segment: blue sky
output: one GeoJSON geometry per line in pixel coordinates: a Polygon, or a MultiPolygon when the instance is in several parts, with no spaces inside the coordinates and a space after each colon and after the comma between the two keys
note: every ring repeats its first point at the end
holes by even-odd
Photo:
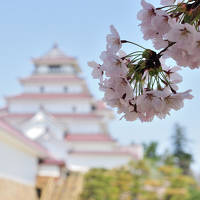
{"type": "MultiPolygon", "coordinates": [[[[39,56],[47,51],[56,42],[69,55],[77,57],[92,94],[98,99],[102,97],[102,93],[98,92],[98,84],[90,75],[91,71],[87,65],[87,61],[94,60],[99,61],[99,55],[105,48],[105,39],[106,35],[109,31],[109,25],[112,24],[118,29],[122,39],[134,41],[141,44],[146,47],[151,47],[151,42],[142,40],[142,34],[138,26],[138,22],[136,17],[137,13],[140,8],[140,0],[125,0],[121,1],[111,0],[74,0],[70,1],[66,0],[38,0],[30,1],[22,0],[14,1],[9,0],[5,1],[1,1],[0,14],[1,12],[0,25],[1,29],[0,36],[0,105],[4,104],[3,96],[15,94],[22,91],[17,79],[21,77],[27,76],[34,70],[30,58],[39,56]]],[[[183,69],[181,73],[185,81],[180,85],[180,92],[189,89],[193,90],[194,99],[190,101],[186,101],[183,109],[177,112],[171,112],[171,116],[169,116],[164,120],[155,119],[152,123],[130,122],[119,120],[119,116],[112,122],[109,123],[110,131],[114,137],[124,144],[132,142],[148,142],[155,140],[160,141],[160,151],[163,151],[167,146],[170,150],[170,138],[173,131],[174,124],[177,122],[184,126],[188,137],[191,141],[189,148],[190,152],[194,153],[196,161],[194,167],[196,171],[200,171],[200,130],[199,125],[200,121],[199,117],[200,107],[200,91],[199,82],[200,70],[195,70],[183,69]]],[[[159,0],[149,0],[149,2],[158,4],[159,0]]],[[[131,50],[131,47],[126,48],[131,50]]]]}

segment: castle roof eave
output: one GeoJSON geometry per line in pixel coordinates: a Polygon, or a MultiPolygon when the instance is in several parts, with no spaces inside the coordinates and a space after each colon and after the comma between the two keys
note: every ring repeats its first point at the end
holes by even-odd
{"type": "Polygon", "coordinates": [[[51,156],[46,148],[45,148],[36,142],[26,137],[18,130],[12,126],[7,122],[1,118],[0,121],[0,130],[2,130],[6,132],[8,134],[4,135],[6,140],[16,140],[18,144],[24,146],[24,148],[31,152],[33,152],[40,157],[49,157],[51,156]]]}
{"type": "Polygon", "coordinates": [[[72,133],[74,134],[67,134],[65,139],[67,140],[65,141],[74,142],[112,142],[112,143],[116,141],[110,136],[111,135],[101,133],[100,135],[100,133],[96,134],[88,134],[84,133],[84,135],[82,134],[72,133]]]}
{"type": "Polygon", "coordinates": [[[57,44],[55,44],[46,54],[38,58],[32,58],[32,62],[34,63],[36,67],[39,67],[41,65],[73,65],[75,68],[77,72],[79,72],[81,71],[78,65],[77,60],[76,58],[72,57],[71,57],[67,55],[59,48],[57,44]]]}
{"type": "Polygon", "coordinates": [[[64,160],[59,160],[55,158],[46,158],[42,160],[40,164],[50,165],[54,165],[61,166],[61,167],[66,165],[64,160]]]}
{"type": "Polygon", "coordinates": [[[44,74],[40,75],[33,75],[29,77],[26,78],[22,78],[18,80],[22,83],[36,83],[40,82],[45,83],[43,82],[48,83],[48,82],[51,83],[59,83],[59,85],[62,81],[62,83],[66,82],[75,83],[79,82],[80,83],[85,82],[80,77],[67,75],[55,75],[47,74],[43,75],[44,74]]]}
{"type": "Polygon", "coordinates": [[[93,97],[90,94],[86,93],[79,94],[81,93],[75,94],[71,94],[55,93],[24,93],[19,95],[13,96],[8,96],[4,98],[9,101],[12,100],[25,100],[30,99],[28,100],[37,99],[50,99],[48,100],[57,99],[65,99],[63,100],[70,99],[90,99],[93,97]]]}
{"type": "Polygon", "coordinates": [[[126,156],[130,157],[134,159],[138,159],[138,156],[135,154],[131,152],[127,151],[123,151],[117,150],[118,151],[112,150],[114,151],[72,151],[68,152],[69,155],[76,156],[124,156],[128,157],[126,156]]]}
{"type": "MultiPolygon", "coordinates": [[[[101,116],[94,114],[70,114],[62,113],[64,114],[60,113],[48,113],[51,115],[55,118],[60,118],[77,119],[87,119],[91,120],[94,119],[94,120],[102,118],[101,116]]],[[[36,113],[8,113],[6,114],[5,114],[1,116],[0,115],[0,119],[4,119],[4,118],[8,119],[23,118],[28,119],[32,118],[35,114],[36,113]]]]}
{"type": "Polygon", "coordinates": [[[76,60],[71,58],[70,59],[68,58],[56,58],[52,59],[50,58],[46,59],[42,58],[32,58],[32,60],[33,64],[37,67],[40,67],[42,65],[72,65],[76,70],[76,72],[81,72],[81,69],[80,69],[76,60]]]}

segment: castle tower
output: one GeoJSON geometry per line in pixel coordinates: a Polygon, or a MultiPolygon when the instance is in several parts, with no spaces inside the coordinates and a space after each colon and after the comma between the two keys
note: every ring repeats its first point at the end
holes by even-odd
{"type": "Polygon", "coordinates": [[[43,145],[55,156],[66,160],[68,167],[75,170],[85,170],[92,167],[103,167],[110,168],[119,166],[126,163],[132,159],[142,159],[142,147],[139,145],[133,145],[126,147],[120,146],[109,134],[106,122],[113,117],[112,112],[106,108],[103,102],[95,100],[90,93],[84,80],[80,75],[81,70],[79,67],[76,59],[65,54],[55,44],[51,50],[46,54],[38,58],[33,58],[34,70],[33,75],[19,80],[22,85],[24,90],[20,95],[6,97],[7,106],[0,110],[0,117],[22,131],[24,135],[38,142],[43,145]],[[62,146],[63,151],[57,150],[62,146]],[[66,153],[66,157],[61,155],[66,153]]]}

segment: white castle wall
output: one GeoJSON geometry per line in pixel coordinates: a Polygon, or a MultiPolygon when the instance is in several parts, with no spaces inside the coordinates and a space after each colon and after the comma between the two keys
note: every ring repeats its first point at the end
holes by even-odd
{"type": "Polygon", "coordinates": [[[75,149],[77,151],[101,151],[99,152],[106,151],[104,152],[108,151],[112,151],[115,146],[114,143],[110,142],[67,142],[68,149],[74,150],[75,149]]]}
{"type": "Polygon", "coordinates": [[[55,113],[76,113],[80,114],[85,113],[90,113],[91,111],[91,107],[90,103],[86,102],[81,103],[81,100],[80,103],[72,102],[60,104],[56,104],[52,102],[53,103],[48,103],[44,105],[45,109],[50,112],[55,113]]]}
{"type": "Polygon", "coordinates": [[[47,149],[48,149],[49,153],[54,157],[60,160],[66,160],[67,155],[66,151],[67,153],[67,148],[66,143],[63,142],[65,141],[56,141],[52,139],[47,140],[45,141],[44,139],[41,141],[38,142],[47,149]]]}
{"type": "Polygon", "coordinates": [[[24,85],[24,92],[27,93],[40,93],[41,91],[41,86],[43,89],[43,93],[82,93],[83,91],[83,87],[81,85],[69,84],[71,85],[66,84],[62,85],[62,84],[57,85],[55,84],[56,85],[46,84],[37,85],[33,84],[35,85],[24,85]]]}
{"type": "MultiPolygon", "coordinates": [[[[8,99],[8,111],[11,113],[20,113],[24,114],[31,113],[36,113],[43,107],[46,111],[52,113],[65,114],[68,116],[57,117],[55,121],[62,127],[61,133],[80,134],[94,134],[96,133],[101,134],[107,132],[106,119],[94,117],[92,115],[83,117],[78,114],[92,114],[92,106],[94,102],[93,98],[81,98],[77,97],[65,98],[57,97],[59,98],[42,98],[38,94],[38,98],[20,99],[8,99]],[[77,114],[69,117],[67,114],[77,114]]],[[[70,150],[67,159],[67,167],[76,166],[89,168],[94,167],[100,167],[111,168],[120,166],[125,164],[133,158],[129,155],[121,154],[107,154],[106,152],[101,154],[102,151],[113,151],[117,148],[114,143],[98,142],[90,143],[83,142],[71,144],[66,148],[78,151],[93,151],[94,154],[90,155],[86,154],[70,154],[70,150]],[[95,151],[99,151],[99,153],[94,153],[95,151]]],[[[1,161],[3,164],[0,163],[0,171],[5,175],[9,175],[17,179],[23,176],[23,181],[33,183],[36,170],[36,159],[14,149],[8,148],[4,144],[0,144],[0,157],[4,158],[1,152],[6,152],[6,159],[1,161]]],[[[54,95],[60,93],[71,94],[89,92],[84,81],[69,81],[70,79],[67,80],[59,83],[58,81],[49,83],[49,80],[41,82],[22,81],[25,93],[54,93],[54,95]]],[[[63,72],[68,72],[65,74],[76,75],[75,70],[77,68],[70,66],[63,66],[57,70],[56,67],[41,65],[35,65],[35,74],[39,76],[44,74],[48,76],[50,74],[58,77],[63,72]]],[[[60,140],[58,144],[52,137],[47,137],[42,137],[38,138],[38,141],[50,150],[53,154],[62,156],[67,151],[59,151],[58,145],[61,147],[60,140]]],[[[19,120],[11,117],[10,121],[18,127],[22,127],[27,119],[23,118],[19,120]]],[[[47,173],[47,171],[52,171],[56,177],[57,176],[55,167],[42,166],[40,173],[47,173]]],[[[50,127],[50,133],[57,135],[57,131],[55,131],[49,126],[46,127],[50,127]]],[[[57,50],[53,49],[54,54],[57,50]]],[[[47,55],[51,57],[51,54],[47,55]]]]}
{"type": "Polygon", "coordinates": [[[110,169],[115,167],[119,167],[126,164],[131,160],[130,156],[126,155],[128,156],[122,155],[124,156],[117,155],[119,156],[113,155],[115,156],[101,155],[84,155],[84,157],[81,153],[80,155],[69,155],[68,158],[68,167],[71,168],[78,166],[84,168],[94,168],[96,167],[101,168],[105,168],[110,169]]]}
{"type": "Polygon", "coordinates": [[[9,104],[9,108],[8,108],[11,114],[12,113],[34,113],[38,111],[40,107],[40,104],[38,103],[30,102],[26,102],[20,101],[22,102],[14,102],[9,104]]]}
{"type": "Polygon", "coordinates": [[[57,99],[55,102],[50,100],[42,101],[43,100],[37,101],[39,100],[31,101],[18,101],[10,103],[9,107],[9,111],[12,113],[33,113],[38,112],[41,106],[42,105],[45,110],[54,113],[80,113],[78,114],[85,113],[90,113],[91,111],[91,104],[88,102],[81,101],[79,98],[79,101],[71,101],[59,102],[57,99]]]}
{"type": "Polygon", "coordinates": [[[0,177],[6,178],[20,182],[25,184],[29,184],[34,185],[35,181],[35,177],[37,173],[37,158],[23,152],[17,149],[13,146],[8,145],[0,141],[0,156],[1,160],[0,165],[0,177]]]}
{"type": "Polygon", "coordinates": [[[87,134],[90,133],[88,134],[92,133],[90,134],[101,133],[102,131],[102,130],[99,123],[95,122],[97,123],[93,122],[94,123],[88,122],[75,121],[68,124],[68,129],[71,134],[75,133],[79,133],[83,134],[85,133],[87,134]]]}
{"type": "Polygon", "coordinates": [[[48,176],[55,177],[59,177],[61,174],[59,166],[53,165],[49,165],[41,164],[38,168],[38,175],[41,176],[46,176],[50,177],[48,176]]]}
{"type": "Polygon", "coordinates": [[[40,67],[36,67],[35,72],[43,74],[46,74],[48,71],[48,66],[44,65],[40,65],[40,67]]]}
{"type": "MultiPolygon", "coordinates": [[[[45,74],[52,73],[52,72],[47,65],[41,65],[38,67],[36,67],[35,73],[41,74],[45,74]]],[[[59,71],[57,72],[62,73],[74,74],[75,71],[73,66],[69,65],[65,66],[62,66],[60,70],[59,68],[59,71]]]]}

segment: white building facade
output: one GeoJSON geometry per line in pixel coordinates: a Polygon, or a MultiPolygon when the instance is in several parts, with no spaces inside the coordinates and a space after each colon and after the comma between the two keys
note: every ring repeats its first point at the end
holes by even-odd
{"type": "Polygon", "coordinates": [[[104,104],[95,100],[90,93],[84,80],[80,76],[81,71],[77,63],[77,60],[64,54],[56,45],[48,53],[41,57],[33,59],[35,69],[33,74],[29,77],[21,79],[20,82],[24,89],[24,93],[14,96],[6,97],[7,106],[0,111],[0,118],[20,129],[26,137],[35,141],[46,148],[54,156],[58,159],[63,160],[71,170],[86,170],[92,167],[100,167],[111,168],[120,166],[132,160],[137,160],[143,158],[143,150],[141,145],[131,145],[127,147],[120,146],[110,135],[107,127],[107,123],[113,116],[112,112],[106,108],[104,104]]]}
{"type": "Polygon", "coordinates": [[[1,159],[0,168],[0,179],[2,178],[12,180],[18,182],[22,184],[33,186],[35,185],[36,178],[38,171],[38,158],[45,158],[49,155],[45,148],[33,141],[27,138],[20,132],[16,129],[11,126],[6,122],[4,120],[0,120],[0,155],[1,159]]]}

